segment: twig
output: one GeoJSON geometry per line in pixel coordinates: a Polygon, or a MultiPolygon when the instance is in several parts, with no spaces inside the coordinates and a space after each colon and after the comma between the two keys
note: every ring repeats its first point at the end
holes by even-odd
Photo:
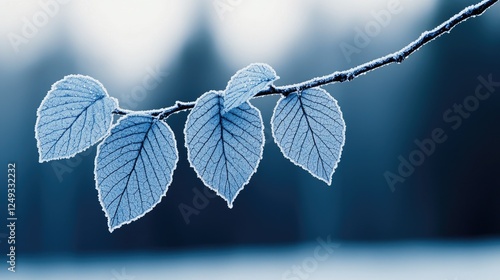
{"type": "MultiPolygon", "coordinates": [[[[469,19],[483,14],[489,8],[495,4],[499,0],[485,0],[477,4],[466,7],[459,13],[455,15],[435,28],[431,30],[423,32],[418,39],[417,39],[398,51],[347,70],[335,72],[326,76],[314,78],[297,84],[276,87],[272,86],[258,93],[255,97],[277,94],[287,95],[291,93],[338,82],[340,83],[352,80],[371,71],[393,63],[400,63],[423,46],[444,34],[449,32],[457,25],[469,19]]],[[[133,113],[145,113],[163,119],[177,112],[190,109],[195,106],[195,101],[189,102],[183,102],[177,101],[173,106],[156,110],[135,112],[135,111],[126,110],[119,108],[112,112],[119,115],[125,115],[133,113]]]]}

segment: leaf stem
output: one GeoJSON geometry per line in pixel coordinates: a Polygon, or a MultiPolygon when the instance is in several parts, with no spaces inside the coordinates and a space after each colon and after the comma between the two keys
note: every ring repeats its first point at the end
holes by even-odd
{"type": "MultiPolygon", "coordinates": [[[[371,71],[393,63],[400,63],[423,46],[444,34],[450,32],[454,27],[471,18],[482,15],[485,11],[498,2],[498,0],[483,0],[480,3],[466,7],[460,12],[433,29],[424,32],[415,40],[398,51],[376,59],[347,70],[341,71],[337,71],[328,75],[311,79],[297,84],[282,86],[270,86],[269,88],[258,93],[255,97],[277,94],[287,95],[291,93],[334,83],[340,83],[352,80],[371,71]]],[[[114,114],[125,115],[135,113],[143,113],[151,115],[160,119],[165,119],[170,115],[180,111],[192,109],[195,105],[195,101],[187,102],[176,101],[175,105],[160,109],[148,111],[132,111],[119,108],[113,111],[114,114]]]]}

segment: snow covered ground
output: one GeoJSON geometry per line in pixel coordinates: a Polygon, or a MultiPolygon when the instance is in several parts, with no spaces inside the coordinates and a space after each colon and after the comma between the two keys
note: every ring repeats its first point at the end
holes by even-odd
{"type": "Polygon", "coordinates": [[[327,239],[293,248],[241,248],[182,252],[165,254],[153,253],[96,256],[92,257],[28,257],[18,256],[17,273],[9,273],[6,278],[3,270],[1,279],[27,279],[74,280],[82,279],[111,280],[182,279],[236,279],[240,280],[251,279],[327,279],[414,280],[495,280],[500,279],[500,241],[435,243],[425,242],[387,243],[371,244],[332,243],[328,245],[327,239]]]}

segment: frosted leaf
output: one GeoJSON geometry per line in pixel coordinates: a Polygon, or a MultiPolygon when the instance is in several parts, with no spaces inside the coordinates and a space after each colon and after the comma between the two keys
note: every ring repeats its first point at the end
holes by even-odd
{"type": "Polygon", "coordinates": [[[42,102],[37,112],[37,119],[35,127],[35,137],[37,141],[40,162],[71,157],[78,153],[83,151],[102,139],[108,132],[112,123],[112,112],[117,106],[117,100],[108,95],[101,83],[91,77],[79,75],[69,75],[54,84],[42,102]]]}
{"type": "Polygon", "coordinates": [[[318,178],[330,185],[332,176],[337,165],[340,159],[345,139],[345,124],[339,107],[335,99],[323,89],[309,89],[299,93],[295,92],[290,94],[286,97],[282,97],[275,108],[271,122],[273,136],[282,153],[295,164],[300,166],[318,178]]]}
{"type": "Polygon", "coordinates": [[[246,102],[224,114],[223,109],[223,97],[221,92],[210,91],[199,98],[188,117],[185,128],[185,143],[188,150],[188,159],[191,165],[206,186],[213,190],[220,196],[226,200],[230,209],[237,195],[249,181],[251,177],[255,172],[262,157],[264,142],[264,128],[260,111],[246,102]]]}
{"type": "Polygon", "coordinates": [[[238,71],[230,80],[224,93],[224,105],[223,114],[239,106],[249,100],[261,91],[266,89],[270,85],[279,78],[273,68],[266,64],[258,63],[254,63],[238,71]]]}
{"type": "Polygon", "coordinates": [[[138,219],[153,209],[165,195],[172,180],[173,173],[178,160],[178,155],[174,135],[171,129],[163,122],[150,116],[136,115],[129,115],[120,120],[112,129],[110,135],[99,145],[95,165],[95,178],[100,202],[106,215],[110,232],[122,226],[138,219]]]}

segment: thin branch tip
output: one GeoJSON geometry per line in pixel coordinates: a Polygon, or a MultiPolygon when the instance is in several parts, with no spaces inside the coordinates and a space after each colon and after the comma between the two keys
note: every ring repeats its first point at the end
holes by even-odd
{"type": "MultiPolygon", "coordinates": [[[[483,0],[477,4],[466,7],[461,11],[433,29],[423,32],[417,39],[396,52],[373,60],[350,69],[342,71],[336,71],[331,74],[321,77],[314,78],[297,84],[282,86],[277,86],[271,85],[266,89],[256,94],[254,97],[258,97],[276,94],[280,94],[286,97],[291,93],[335,83],[340,83],[350,81],[371,71],[393,63],[399,64],[423,46],[446,33],[449,33],[454,27],[467,20],[481,15],[500,0],[483,0]]],[[[197,101],[186,102],[176,101],[174,106],[151,111],[141,111],[152,116],[164,120],[169,116],[177,112],[192,109],[197,101]]],[[[118,108],[113,111],[113,114],[121,115],[125,115],[135,112],[118,108]]]]}

